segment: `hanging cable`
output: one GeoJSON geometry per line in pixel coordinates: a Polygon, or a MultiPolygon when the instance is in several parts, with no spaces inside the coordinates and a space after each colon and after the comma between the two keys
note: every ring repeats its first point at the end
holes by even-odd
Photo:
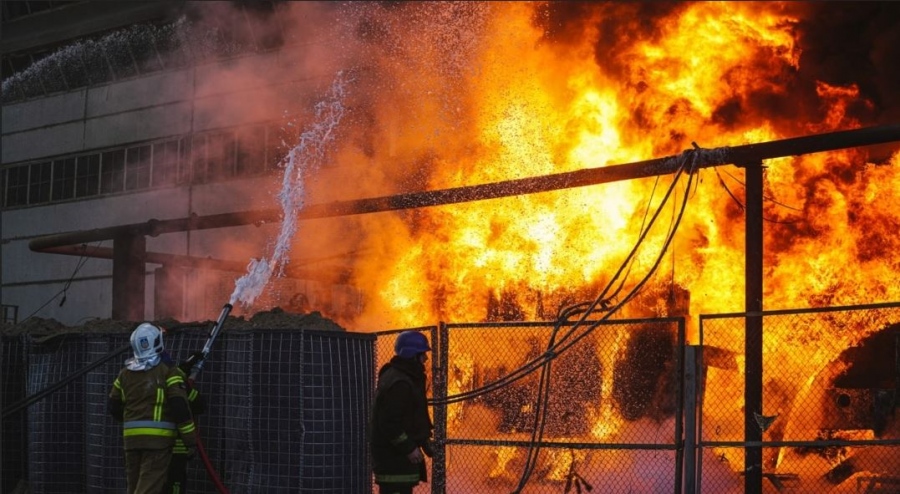
{"type": "MultiPolygon", "coordinates": [[[[653,266],[644,277],[629,293],[622,301],[608,311],[600,320],[592,324],[568,344],[562,342],[576,331],[577,325],[571,329],[557,344],[552,343],[560,323],[556,324],[548,346],[548,358],[542,370],[538,393],[538,401],[536,405],[535,422],[523,472],[514,494],[519,494],[526,485],[534,469],[542,440],[544,427],[546,420],[546,410],[549,399],[550,361],[588,335],[595,329],[629,301],[636,296],[647,281],[651,279],[665,255],[683,216],[690,195],[685,192],[677,219],[668,231],[666,240],[653,266]]],[[[669,196],[668,192],[666,198],[660,205],[654,216],[654,221],[663,208],[669,196]]],[[[690,173],[686,191],[690,190],[694,175],[690,173]]],[[[673,190],[682,169],[680,169],[669,192],[673,190]]],[[[579,321],[580,324],[588,314],[584,313],[579,321]]],[[[638,241],[639,245],[645,236],[646,230],[638,241]]]]}
{"type": "Polygon", "coordinates": [[[66,293],[77,274],[86,263],[88,259],[92,258],[97,249],[102,245],[103,241],[101,240],[94,246],[93,251],[90,256],[86,253],[88,246],[87,244],[81,244],[82,253],[77,262],[75,268],[62,289],[53,295],[43,304],[17,324],[23,323],[33,317],[61,295],[63,296],[59,303],[60,308],[65,303],[66,299],[66,293]]]}
{"type": "MultiPolygon", "coordinates": [[[[694,173],[698,168],[701,156],[705,156],[704,152],[712,152],[708,159],[723,161],[726,150],[688,150],[677,158],[681,161],[672,183],[652,217],[649,224],[641,232],[635,245],[613,277],[608,283],[599,296],[594,299],[582,313],[578,320],[560,340],[556,345],[562,345],[594,312],[599,305],[606,310],[609,298],[607,294],[631,261],[657,219],[672,193],[681,175],[687,170],[692,177],[694,173]],[[690,166],[687,165],[690,158],[690,166]]],[[[442,405],[456,403],[470,400],[512,384],[542,367],[545,362],[557,356],[560,352],[551,348],[546,352],[538,356],[502,378],[475,389],[448,396],[440,400],[429,400],[431,405],[442,405]]],[[[632,299],[635,294],[631,292],[625,301],[632,299]]],[[[624,301],[615,305],[621,306],[624,301]]]]}
{"type": "MultiPolygon", "coordinates": [[[[769,201],[777,205],[791,210],[798,211],[802,211],[802,209],[784,203],[779,201],[773,197],[764,194],[763,196],[764,200],[769,201]]],[[[738,178],[733,175],[726,170],[721,170],[721,173],[723,173],[739,184],[746,187],[746,184],[738,178]]],[[[718,168],[715,168],[717,174],[720,173],[718,168]]]]}
{"type": "MultiPolygon", "coordinates": [[[[743,203],[730,189],[719,174],[718,170],[715,171],[721,185],[736,204],[737,204],[741,211],[745,211],[745,206],[743,203]]],[[[801,219],[791,220],[776,220],[763,216],[763,221],[776,224],[792,224],[801,222],[801,219]]],[[[771,201],[778,205],[798,211],[800,210],[784,204],[770,198],[764,197],[764,199],[771,201]]],[[[738,180],[734,179],[743,185],[745,185],[738,180]]]]}

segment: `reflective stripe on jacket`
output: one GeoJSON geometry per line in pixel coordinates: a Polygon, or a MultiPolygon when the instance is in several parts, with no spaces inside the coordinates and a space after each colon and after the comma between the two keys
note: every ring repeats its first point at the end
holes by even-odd
{"type": "MultiPolygon", "coordinates": [[[[201,396],[197,390],[189,380],[186,380],[187,398],[192,415],[195,416],[204,412],[206,407],[205,397],[201,396]]],[[[191,451],[180,437],[176,437],[172,452],[174,454],[187,454],[191,451]]]]}
{"type": "Polygon", "coordinates": [[[126,450],[139,449],[155,449],[172,448],[176,437],[181,436],[192,445],[195,443],[194,426],[190,413],[184,414],[173,413],[172,409],[187,408],[184,374],[176,367],[161,363],[151,368],[141,371],[133,371],[126,368],[121,371],[114,382],[109,395],[111,412],[118,419],[123,421],[124,446],[126,450]],[[182,407],[175,406],[179,400],[183,403],[182,407]],[[118,415],[112,411],[120,411],[118,415]]]}

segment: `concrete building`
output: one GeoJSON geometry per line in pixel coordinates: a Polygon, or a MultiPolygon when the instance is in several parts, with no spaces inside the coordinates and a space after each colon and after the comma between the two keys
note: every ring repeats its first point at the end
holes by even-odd
{"type": "MultiPolygon", "coordinates": [[[[3,2],[2,49],[2,244],[2,299],[4,320],[14,323],[35,315],[75,326],[93,318],[205,320],[216,315],[252,256],[261,254],[277,230],[277,218],[272,215],[281,171],[278,165],[290,144],[285,135],[285,121],[302,122],[318,89],[330,83],[330,74],[296,70],[296,49],[316,42],[313,34],[298,35],[280,18],[285,5],[275,2],[160,2],[23,1],[3,2]],[[258,216],[243,213],[261,210],[269,212],[258,216]],[[253,77],[231,77],[236,73],[257,75],[253,77]]],[[[294,271],[276,281],[274,305],[310,303],[327,315],[331,306],[347,307],[353,291],[294,271]]]]}

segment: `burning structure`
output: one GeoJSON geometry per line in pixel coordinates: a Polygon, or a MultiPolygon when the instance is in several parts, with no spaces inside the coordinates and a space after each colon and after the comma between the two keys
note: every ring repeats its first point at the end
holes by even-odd
{"type": "MultiPolygon", "coordinates": [[[[83,34],[96,4],[74,1],[61,8],[10,19],[14,37],[4,43],[4,63],[14,69],[3,82],[3,304],[10,309],[73,323],[89,317],[202,319],[227,298],[249,260],[268,256],[287,211],[272,210],[280,180],[302,185],[301,215],[356,201],[561,175],[680,153],[685,149],[714,150],[900,122],[897,7],[886,3],[632,3],[353,2],[346,5],[298,3],[165,3],[125,9],[114,22],[155,21],[121,30],[112,24],[27,66],[14,65],[52,44],[72,40],[34,37],[32,28],[53,16],[80,13],[83,34]],[[337,101],[346,113],[340,124],[318,121],[315,110],[341,71],[347,87],[337,101]],[[335,141],[314,157],[322,164],[311,170],[302,132],[313,127],[335,141]],[[288,177],[285,156],[296,156],[299,168],[288,177]]],[[[612,285],[616,296],[597,298],[599,308],[619,307],[617,317],[687,317],[686,341],[697,344],[704,333],[694,319],[703,314],[849,305],[898,300],[897,269],[897,146],[861,147],[854,145],[814,154],[790,153],[736,167],[691,168],[678,180],[659,174],[574,188],[563,186],[486,201],[446,201],[428,209],[412,203],[360,211],[377,214],[322,215],[298,222],[281,278],[275,276],[267,291],[235,307],[237,313],[293,303],[321,311],[348,327],[367,330],[415,326],[436,321],[547,321],[612,285]],[[756,286],[748,286],[748,271],[759,273],[756,286]]],[[[843,353],[884,331],[884,325],[861,324],[834,335],[818,322],[799,327],[766,326],[765,340],[744,341],[745,326],[725,327],[721,344],[710,343],[707,355],[721,357],[706,375],[707,384],[750,388],[758,403],[739,392],[707,424],[747,407],[765,418],[787,413],[792,396],[824,388],[823,408],[882,410],[890,395],[851,390],[889,390],[886,384],[822,378],[854,355],[843,353]],[[763,358],[750,358],[751,345],[760,357],[790,348],[786,361],[798,376],[763,379],[763,358]]],[[[578,399],[551,396],[546,407],[550,435],[595,434],[623,422],[671,419],[670,370],[676,367],[678,342],[672,330],[649,327],[601,341],[620,358],[616,363],[576,345],[549,377],[550,388],[577,381],[565,373],[600,375],[577,391],[578,399]]],[[[521,353],[490,368],[465,348],[453,353],[461,391],[492,382],[541,354],[543,344],[517,338],[521,353]]],[[[528,409],[528,394],[513,385],[479,403],[499,414],[499,432],[533,432],[537,411],[528,409]]],[[[887,424],[837,411],[822,422],[867,423],[884,433],[887,424]]],[[[760,453],[760,473],[777,471],[780,454],[760,453]]],[[[790,440],[790,428],[776,420],[765,432],[790,440]]],[[[744,462],[730,459],[729,470],[741,471],[744,462]]]]}

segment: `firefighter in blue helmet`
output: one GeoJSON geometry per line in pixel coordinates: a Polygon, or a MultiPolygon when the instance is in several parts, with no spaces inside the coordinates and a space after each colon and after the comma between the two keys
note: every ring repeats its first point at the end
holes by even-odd
{"type": "Polygon", "coordinates": [[[403,331],[395,341],[395,356],[379,370],[372,419],[372,452],[374,476],[381,494],[411,494],[418,482],[427,482],[427,476],[424,455],[431,456],[430,441],[433,427],[427,406],[425,364],[427,360],[427,352],[431,350],[426,337],[421,333],[414,331],[403,331]]]}
{"type": "Polygon", "coordinates": [[[134,330],[130,339],[134,357],[129,358],[115,380],[109,394],[108,407],[109,413],[118,421],[123,423],[127,494],[160,494],[167,483],[172,451],[176,438],[180,438],[188,448],[194,448],[196,444],[195,428],[187,399],[186,385],[183,373],[175,366],[163,362],[163,334],[161,328],[149,323],[142,323],[134,330]]]}

